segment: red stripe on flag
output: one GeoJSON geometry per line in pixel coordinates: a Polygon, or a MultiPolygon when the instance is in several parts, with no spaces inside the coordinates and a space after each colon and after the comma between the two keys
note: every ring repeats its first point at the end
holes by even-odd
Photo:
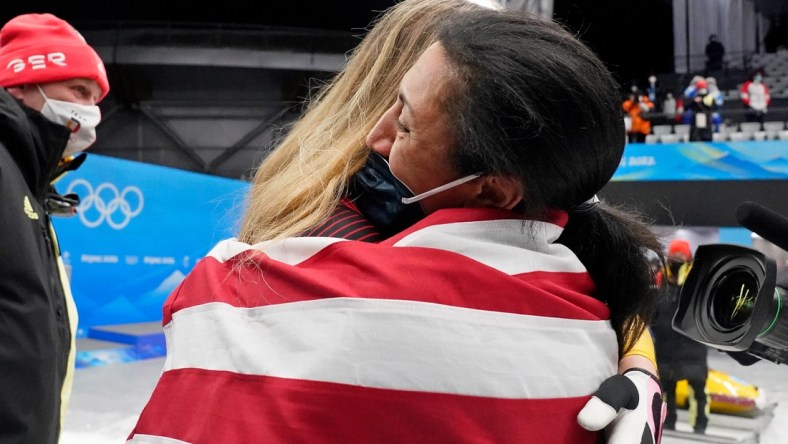
{"type": "Polygon", "coordinates": [[[533,272],[512,276],[455,253],[431,248],[411,247],[392,248],[373,244],[349,241],[332,244],[296,266],[273,260],[258,252],[244,253],[222,263],[210,256],[201,260],[165,303],[164,324],[168,323],[174,311],[211,302],[221,302],[244,308],[336,297],[353,297],[421,301],[482,310],[572,319],[591,320],[608,319],[609,311],[603,303],[587,295],[593,293],[594,285],[587,273],[555,272],[533,272]]]}
{"type": "Polygon", "coordinates": [[[590,397],[538,400],[504,399],[368,388],[342,384],[297,380],[194,369],[166,371],[162,376],[130,437],[139,434],[170,437],[192,443],[243,443],[250,442],[283,443],[303,442],[316,443],[387,443],[508,442],[570,444],[597,442],[598,434],[584,430],[577,424],[576,415],[590,397]]]}

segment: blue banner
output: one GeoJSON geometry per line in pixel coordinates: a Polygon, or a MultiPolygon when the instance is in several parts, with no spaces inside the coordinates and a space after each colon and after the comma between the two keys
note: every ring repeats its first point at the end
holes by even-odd
{"type": "MultiPolygon", "coordinates": [[[[64,259],[71,272],[71,283],[80,318],[78,336],[83,337],[91,326],[160,321],[162,303],[198,261],[220,240],[235,235],[248,186],[246,182],[148,164],[90,154],[82,168],[68,174],[56,184],[59,193],[77,193],[82,198],[78,214],[70,218],[54,218],[64,259]]],[[[628,144],[613,181],[625,181],[788,179],[788,143],[781,141],[761,142],[655,144],[628,144]]]]}
{"type": "Polygon", "coordinates": [[[162,303],[200,259],[220,240],[235,235],[248,186],[246,182],[136,162],[90,154],[85,163],[76,171],[69,173],[55,185],[61,194],[76,193],[82,198],[77,215],[69,218],[53,217],[63,257],[70,271],[72,288],[79,315],[78,337],[84,337],[91,326],[161,320],[162,303]]]}
{"type": "Polygon", "coordinates": [[[615,181],[661,181],[700,180],[763,180],[788,179],[788,141],[764,141],[762,142],[702,142],[670,144],[627,144],[618,169],[611,180],[615,181]]]}

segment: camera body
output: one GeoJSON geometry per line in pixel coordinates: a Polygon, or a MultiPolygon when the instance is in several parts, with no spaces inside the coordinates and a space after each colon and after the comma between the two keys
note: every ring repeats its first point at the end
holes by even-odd
{"type": "Polygon", "coordinates": [[[673,318],[673,329],[697,341],[718,349],[730,352],[745,352],[756,357],[778,363],[788,362],[788,290],[776,286],[776,266],[774,261],[759,251],[738,245],[718,244],[700,245],[696,251],[693,266],[680,291],[678,308],[673,318]]]}

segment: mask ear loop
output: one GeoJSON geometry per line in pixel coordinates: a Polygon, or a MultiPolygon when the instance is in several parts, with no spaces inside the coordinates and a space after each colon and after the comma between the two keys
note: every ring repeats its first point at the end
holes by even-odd
{"type": "Polygon", "coordinates": [[[49,99],[45,94],[40,86],[40,84],[36,84],[36,86],[39,91],[41,95],[45,100],[49,100],[49,99]]]}
{"type": "Polygon", "coordinates": [[[414,203],[441,192],[462,184],[470,181],[481,176],[481,173],[469,175],[445,184],[428,191],[412,197],[402,197],[401,202],[405,204],[409,204],[414,203]]]}

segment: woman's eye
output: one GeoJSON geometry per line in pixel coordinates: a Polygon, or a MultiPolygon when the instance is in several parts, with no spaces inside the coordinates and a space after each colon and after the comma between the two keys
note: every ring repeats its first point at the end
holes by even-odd
{"type": "Polygon", "coordinates": [[[409,131],[408,127],[400,120],[398,118],[397,121],[398,131],[408,133],[409,131]]]}

